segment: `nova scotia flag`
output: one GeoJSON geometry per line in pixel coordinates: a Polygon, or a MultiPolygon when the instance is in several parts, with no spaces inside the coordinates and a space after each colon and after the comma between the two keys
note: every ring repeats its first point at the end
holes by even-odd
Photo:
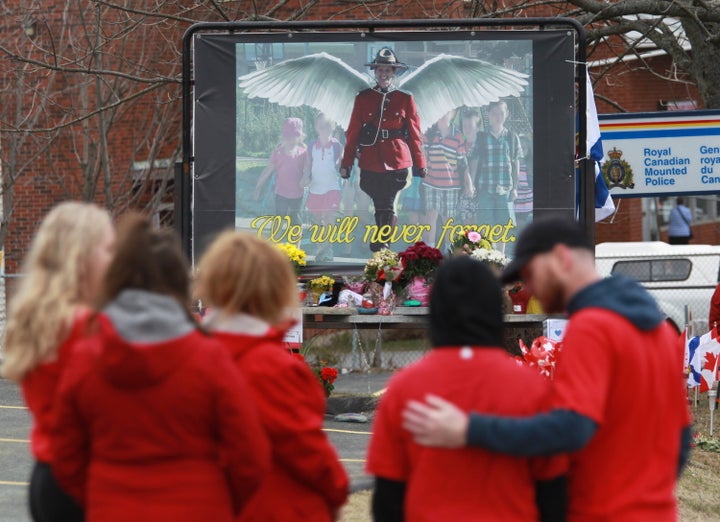
{"type": "Polygon", "coordinates": [[[594,161],[595,189],[595,221],[599,221],[611,215],[615,212],[615,207],[608,188],[601,174],[600,165],[604,157],[598,118],[597,111],[594,100],[592,85],[589,75],[586,72],[586,123],[587,127],[586,140],[586,149],[590,159],[594,161]]]}

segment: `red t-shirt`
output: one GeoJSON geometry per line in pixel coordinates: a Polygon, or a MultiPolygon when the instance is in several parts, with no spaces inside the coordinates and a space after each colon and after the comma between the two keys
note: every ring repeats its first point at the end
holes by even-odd
{"type": "Polygon", "coordinates": [[[536,480],[548,479],[565,473],[565,458],[533,459],[513,457],[478,449],[445,450],[418,446],[403,428],[401,414],[409,399],[423,400],[427,393],[433,393],[453,402],[466,411],[481,411],[491,414],[527,416],[544,410],[551,398],[549,383],[533,370],[519,365],[502,349],[482,348],[442,348],[431,351],[424,359],[394,376],[379,405],[368,453],[367,471],[376,476],[407,483],[405,502],[406,519],[414,521],[521,521],[538,520],[534,486],[536,480]]]}
{"type": "Polygon", "coordinates": [[[554,383],[554,407],[573,410],[598,422],[598,429],[588,445],[571,456],[569,480],[569,520],[655,521],[677,521],[677,508],[674,494],[682,429],[690,424],[683,377],[683,347],[678,335],[665,323],[650,332],[640,331],[622,316],[608,310],[588,308],[575,313],[567,327],[563,342],[564,348],[559,356],[554,383]]]}

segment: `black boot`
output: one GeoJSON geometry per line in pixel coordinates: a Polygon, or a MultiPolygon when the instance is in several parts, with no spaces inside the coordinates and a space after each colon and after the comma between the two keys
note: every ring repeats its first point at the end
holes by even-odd
{"type": "MultiPolygon", "coordinates": [[[[375,211],[375,220],[378,230],[384,226],[388,225],[392,227],[396,225],[397,219],[393,211],[381,210],[383,211],[375,211]]],[[[372,252],[377,252],[384,248],[390,248],[390,245],[388,243],[380,242],[371,242],[369,246],[372,252]]]]}

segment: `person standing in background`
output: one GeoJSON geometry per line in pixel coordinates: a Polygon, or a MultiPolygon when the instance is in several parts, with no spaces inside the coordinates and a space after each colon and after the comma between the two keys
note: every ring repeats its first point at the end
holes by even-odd
{"type": "Polygon", "coordinates": [[[296,275],[286,256],[272,244],[250,233],[226,231],[209,246],[198,265],[198,283],[203,299],[212,309],[203,322],[224,345],[252,389],[248,396],[258,408],[262,422],[271,441],[273,466],[269,476],[237,521],[330,522],[337,519],[341,506],[346,502],[348,493],[348,478],[334,448],[323,431],[325,408],[325,395],[321,385],[306,362],[292,355],[283,342],[285,332],[294,322],[299,306],[296,275]]]}
{"type": "Polygon", "coordinates": [[[36,522],[71,522],[84,520],[81,506],[59,486],[50,465],[54,458],[52,447],[53,429],[57,413],[55,401],[59,382],[72,353],[74,341],[83,336],[87,318],[91,312],[91,306],[100,293],[103,277],[112,255],[115,233],[109,213],[93,204],[76,202],[65,202],[55,207],[45,216],[36,233],[25,262],[20,286],[10,303],[3,348],[4,361],[1,370],[3,377],[20,383],[23,395],[33,420],[30,448],[35,459],[29,489],[29,502],[32,519],[36,522]]]}
{"type": "Polygon", "coordinates": [[[130,213],[120,220],[115,254],[107,271],[98,305],[101,311],[89,319],[87,338],[78,342],[60,383],[52,465],[61,485],[86,508],[86,522],[155,521],[192,522],[201,521],[232,522],[259,486],[270,468],[270,449],[247,386],[221,344],[199,329],[190,311],[190,274],[175,232],[168,230],[152,230],[149,218],[130,213]]]}
{"type": "Polygon", "coordinates": [[[689,208],[685,204],[685,199],[679,196],[676,201],[676,206],[670,211],[668,222],[668,240],[669,244],[688,244],[693,235],[691,226],[692,224],[692,214],[689,208]]]}
{"type": "Polygon", "coordinates": [[[380,401],[368,452],[367,471],[376,477],[372,508],[375,522],[401,522],[405,520],[454,521],[500,520],[506,522],[544,521],[561,522],[565,514],[565,477],[567,461],[564,456],[550,459],[519,458],[470,449],[449,451],[420,447],[402,427],[402,411],[408,399],[422,400],[429,392],[457,402],[464,411],[491,411],[497,414],[532,415],[549,408],[550,384],[533,369],[519,366],[504,347],[501,289],[496,275],[487,265],[468,256],[456,256],[444,262],[437,272],[430,299],[430,338],[433,349],[421,360],[394,376],[380,401]]]}
{"type": "Polygon", "coordinates": [[[720,284],[718,284],[715,289],[711,298],[710,303],[710,308],[708,322],[708,327],[711,329],[717,326],[720,326],[720,284]]]}
{"type": "Polygon", "coordinates": [[[594,245],[581,225],[569,218],[552,217],[534,220],[520,233],[514,258],[500,276],[503,284],[521,279],[549,314],[564,312],[570,315],[552,382],[553,396],[550,412],[526,417],[497,415],[479,411],[470,415],[438,396],[428,396],[425,403],[410,400],[404,414],[404,425],[421,445],[448,447],[473,447],[520,457],[569,453],[570,465],[568,476],[569,522],[609,521],[629,522],[649,520],[668,522],[677,521],[676,483],[690,453],[691,425],[685,378],[682,371],[682,342],[652,297],[638,282],[623,276],[602,277],[595,269],[594,245]]]}

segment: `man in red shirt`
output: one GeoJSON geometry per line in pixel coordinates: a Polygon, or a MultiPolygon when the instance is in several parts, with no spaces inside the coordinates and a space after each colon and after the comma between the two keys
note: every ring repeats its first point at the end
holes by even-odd
{"type": "Polygon", "coordinates": [[[504,348],[501,291],[496,277],[486,265],[467,256],[460,256],[445,262],[438,271],[431,296],[430,333],[433,350],[419,362],[397,374],[391,381],[381,401],[374,425],[368,455],[367,470],[377,478],[373,500],[373,514],[376,522],[413,521],[482,521],[495,520],[524,522],[530,520],[564,520],[566,459],[518,458],[475,449],[452,451],[420,447],[402,427],[402,410],[409,399],[421,400],[427,393],[438,394],[459,404],[464,411],[481,410],[498,414],[527,416],[548,409],[550,396],[550,383],[530,368],[519,366],[504,348]],[[521,400],[507,390],[513,390],[521,400]]]}
{"type": "MultiPolygon", "coordinates": [[[[396,89],[392,84],[397,71],[407,69],[407,65],[399,62],[391,48],[382,48],[371,63],[365,64],[375,72],[376,85],[357,94],[346,134],[346,144],[340,170],[341,177],[348,180],[353,163],[357,156],[361,170],[359,186],[373,201],[376,225],[380,227],[396,225],[395,205],[398,193],[407,185],[409,168],[414,167],[413,174],[423,177],[426,173],[426,163],[423,155],[420,123],[413,96],[409,93],[396,89]]],[[[370,246],[373,252],[387,246],[384,241],[373,241],[370,246]]]]}
{"type": "Polygon", "coordinates": [[[616,276],[603,279],[594,268],[594,247],[580,226],[572,220],[552,218],[533,221],[520,235],[514,259],[502,274],[504,283],[522,279],[549,314],[566,311],[570,318],[556,366],[551,410],[545,414],[522,418],[504,416],[467,414],[439,397],[426,397],[430,405],[412,400],[404,413],[404,426],[414,434],[416,442],[433,446],[458,447],[467,445],[520,456],[570,452],[568,521],[676,521],[678,516],[674,487],[688,454],[690,442],[690,420],[685,393],[682,344],[649,294],[636,281],[616,276]]]}

